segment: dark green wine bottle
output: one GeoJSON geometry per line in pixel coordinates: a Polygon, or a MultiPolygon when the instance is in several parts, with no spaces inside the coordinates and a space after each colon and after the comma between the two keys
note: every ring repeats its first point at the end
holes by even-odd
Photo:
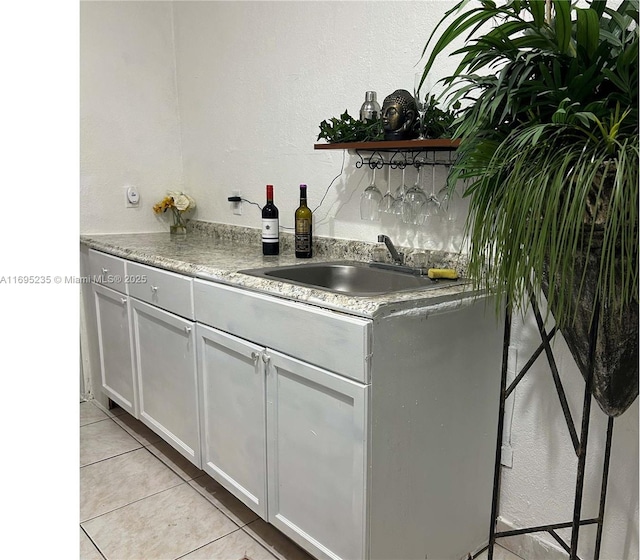
{"type": "Polygon", "coordinates": [[[295,212],[295,254],[296,258],[312,258],[312,212],[307,206],[307,184],[300,184],[300,205],[295,212]]]}

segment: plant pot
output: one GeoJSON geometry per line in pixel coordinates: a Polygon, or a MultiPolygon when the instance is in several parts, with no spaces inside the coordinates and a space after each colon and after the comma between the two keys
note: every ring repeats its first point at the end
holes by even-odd
{"type": "MultiPolygon", "coordinates": [[[[638,325],[639,315],[638,302],[635,301],[621,308],[601,307],[600,311],[593,368],[593,380],[591,392],[602,410],[609,416],[615,417],[623,414],[638,396],[638,369],[639,361],[638,344],[639,334],[638,325]]],[[[600,253],[597,245],[588,258],[581,253],[576,254],[574,285],[569,287],[576,295],[586,266],[586,274],[580,298],[574,296],[571,302],[572,308],[575,312],[575,320],[561,328],[562,333],[582,375],[586,379],[589,369],[589,333],[596,296],[596,288],[598,281],[600,253]]],[[[553,285],[557,297],[559,291],[568,288],[562,278],[555,278],[553,285]]],[[[549,278],[543,278],[543,291],[548,297],[549,291],[549,278]]],[[[618,273],[616,280],[622,278],[618,273]]]]}

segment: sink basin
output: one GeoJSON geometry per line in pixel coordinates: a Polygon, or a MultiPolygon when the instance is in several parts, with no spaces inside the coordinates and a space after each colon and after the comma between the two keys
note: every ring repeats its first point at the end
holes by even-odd
{"type": "Polygon", "coordinates": [[[333,292],[356,296],[373,296],[405,291],[431,289],[447,286],[460,285],[467,283],[467,279],[449,280],[444,279],[432,280],[425,276],[419,276],[403,272],[372,267],[365,263],[346,261],[334,262],[310,263],[296,265],[242,270],[238,272],[253,276],[280,281],[312,288],[317,288],[333,292]]]}

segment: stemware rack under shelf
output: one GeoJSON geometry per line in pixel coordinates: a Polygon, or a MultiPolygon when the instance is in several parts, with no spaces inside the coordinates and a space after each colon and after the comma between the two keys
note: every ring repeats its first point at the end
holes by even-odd
{"type": "Polygon", "coordinates": [[[451,165],[452,161],[451,153],[459,146],[461,140],[453,139],[429,139],[419,140],[360,142],[330,143],[315,144],[313,149],[322,150],[347,150],[355,152],[361,159],[355,163],[356,168],[360,168],[364,165],[379,169],[386,165],[394,169],[398,168],[402,169],[408,166],[419,167],[423,165],[451,165]],[[436,160],[436,152],[448,152],[449,156],[446,161],[436,160]],[[434,152],[432,161],[423,158],[423,154],[434,152]],[[363,154],[368,154],[366,158],[363,154]]]}

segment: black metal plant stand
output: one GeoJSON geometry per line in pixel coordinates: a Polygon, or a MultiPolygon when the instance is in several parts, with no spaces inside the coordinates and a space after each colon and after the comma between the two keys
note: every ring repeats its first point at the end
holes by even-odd
{"type": "Polygon", "coordinates": [[[535,296],[530,295],[531,303],[542,342],[508,387],[507,382],[508,355],[510,343],[511,321],[511,304],[507,302],[504,331],[498,427],[495,462],[490,534],[488,547],[478,552],[477,556],[488,548],[488,560],[492,560],[495,542],[498,538],[537,532],[548,532],[569,555],[570,560],[580,560],[577,553],[580,526],[597,524],[597,529],[593,560],[599,560],[602,537],[614,418],[610,416],[608,420],[598,518],[581,519],[581,515],[591,403],[591,389],[593,378],[593,365],[598,332],[599,312],[596,311],[589,335],[589,369],[586,376],[580,437],[577,434],[551,347],[550,342],[556,333],[556,326],[547,333],[535,296]],[[501,451],[506,400],[542,352],[546,354],[560,402],[578,461],[575,492],[573,519],[569,522],[556,523],[500,532],[496,530],[500,493],[501,461],[501,451]],[[571,541],[569,545],[555,530],[571,528],[571,541]]]}

